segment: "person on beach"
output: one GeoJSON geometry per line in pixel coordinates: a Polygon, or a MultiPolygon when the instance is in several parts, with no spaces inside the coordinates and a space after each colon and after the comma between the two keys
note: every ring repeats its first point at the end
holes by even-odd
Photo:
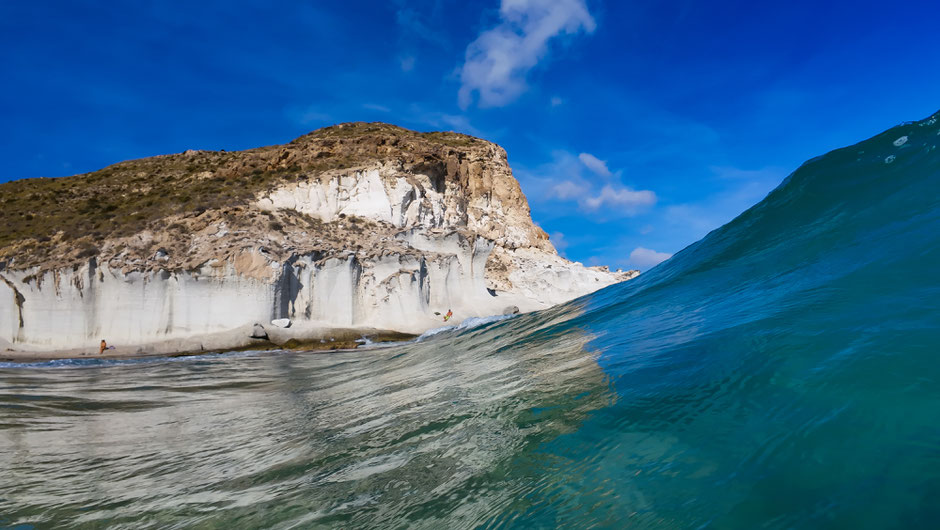
{"type": "Polygon", "coordinates": [[[445,316],[444,315],[443,321],[446,322],[450,319],[453,315],[452,311],[449,309],[445,316]]]}
{"type": "Polygon", "coordinates": [[[103,338],[100,343],[100,346],[99,355],[103,354],[104,351],[108,349],[107,343],[103,338]]]}

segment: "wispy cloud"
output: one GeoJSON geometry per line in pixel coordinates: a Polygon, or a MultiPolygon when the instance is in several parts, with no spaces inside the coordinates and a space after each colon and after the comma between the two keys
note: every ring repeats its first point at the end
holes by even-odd
{"type": "Polygon", "coordinates": [[[461,86],[458,93],[458,102],[462,108],[467,108],[472,102],[477,93],[480,107],[494,107],[503,106],[515,100],[526,88],[526,75],[547,55],[551,39],[563,34],[571,35],[583,31],[593,33],[596,25],[583,0],[502,0],[500,11],[500,24],[484,32],[468,46],[460,73],[461,86]]]}
{"type": "Polygon", "coordinates": [[[413,41],[421,41],[439,47],[450,47],[450,40],[443,28],[441,19],[444,14],[441,3],[434,1],[430,5],[406,0],[395,0],[396,8],[396,22],[406,40],[413,41]]]}
{"type": "Polygon", "coordinates": [[[400,69],[404,72],[409,72],[413,70],[416,62],[416,58],[412,55],[406,55],[399,58],[399,65],[400,69]]]}
{"type": "Polygon", "coordinates": [[[490,138],[491,136],[484,133],[472,125],[468,117],[461,114],[452,114],[428,109],[419,104],[415,103],[410,106],[410,114],[413,122],[431,127],[437,130],[447,130],[461,133],[483,138],[490,138]]]}
{"type": "Polygon", "coordinates": [[[618,208],[620,213],[630,216],[635,215],[645,208],[654,205],[657,200],[655,193],[648,190],[634,190],[628,187],[614,187],[606,184],[597,195],[583,198],[579,203],[586,211],[596,211],[602,207],[618,208]]]}
{"type": "Polygon", "coordinates": [[[305,126],[329,123],[332,119],[330,115],[321,111],[315,106],[308,106],[306,107],[292,107],[287,109],[286,113],[288,117],[297,123],[305,126]]]}
{"type": "Polygon", "coordinates": [[[606,177],[610,177],[611,173],[606,162],[601,160],[589,153],[580,153],[578,156],[579,160],[589,169],[596,174],[606,177]]]}
{"type": "Polygon", "coordinates": [[[657,196],[652,190],[636,190],[622,183],[620,171],[614,172],[610,170],[605,162],[597,157],[588,153],[582,153],[576,156],[567,151],[554,151],[552,161],[533,170],[521,169],[517,172],[524,185],[528,184],[527,189],[531,201],[551,201],[574,202],[582,212],[597,212],[604,208],[604,217],[612,217],[635,216],[656,204],[657,196]]]}
{"type": "Polygon", "coordinates": [[[550,103],[551,107],[557,107],[563,104],[565,102],[564,101],[561,97],[555,96],[550,99],[550,103]]]}
{"type": "Polygon", "coordinates": [[[708,195],[695,202],[675,204],[666,208],[664,214],[665,222],[683,231],[693,238],[689,243],[702,237],[712,230],[721,226],[758,202],[780,183],[786,174],[786,169],[775,167],[769,167],[756,170],[747,170],[731,167],[712,167],[713,177],[716,181],[728,183],[721,191],[708,195]]]}
{"type": "Polygon", "coordinates": [[[385,113],[391,112],[390,108],[379,104],[369,103],[363,103],[362,107],[369,110],[373,110],[385,113]]]}
{"type": "Polygon", "coordinates": [[[642,247],[637,247],[629,254],[629,261],[631,265],[644,269],[652,267],[672,257],[671,253],[660,252],[642,247]]]}
{"type": "Polygon", "coordinates": [[[711,166],[710,169],[715,177],[720,180],[755,181],[765,181],[769,180],[779,182],[786,173],[786,168],[772,166],[754,170],[749,170],[728,166],[711,166]]]}
{"type": "Polygon", "coordinates": [[[582,198],[590,191],[588,186],[574,182],[575,181],[566,180],[555,184],[550,189],[550,194],[559,199],[564,200],[576,200],[582,198]]]}
{"type": "Polygon", "coordinates": [[[419,1],[411,0],[394,0],[390,3],[395,7],[395,20],[398,30],[396,59],[401,72],[408,73],[415,71],[421,52],[430,46],[436,49],[449,50],[452,54],[454,44],[451,37],[447,32],[445,21],[447,14],[444,1],[440,0],[419,1]]]}
{"type": "MultiPolygon", "coordinates": [[[[646,270],[710,232],[724,224],[749,207],[761,200],[786,174],[784,170],[775,168],[749,169],[722,166],[713,168],[711,176],[702,180],[702,185],[716,190],[694,201],[668,204],[652,209],[642,217],[643,223],[634,227],[624,223],[619,224],[619,237],[611,231],[608,238],[590,250],[591,254],[600,257],[603,262],[612,265],[646,270]],[[634,249],[629,254],[623,249],[634,249]]],[[[570,235],[575,232],[563,225],[557,227],[570,235]]],[[[599,209],[598,217],[611,208],[599,209]]],[[[593,221],[596,216],[585,216],[593,221]]]]}

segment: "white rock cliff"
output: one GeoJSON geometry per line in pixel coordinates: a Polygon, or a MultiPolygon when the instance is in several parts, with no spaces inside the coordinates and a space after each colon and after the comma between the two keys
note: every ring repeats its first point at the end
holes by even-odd
{"type": "MultiPolygon", "coordinates": [[[[439,314],[453,309],[456,323],[466,318],[547,308],[636,275],[568,262],[557,254],[544,232],[532,223],[527,203],[500,147],[478,139],[460,140],[468,145],[427,141],[425,135],[391,127],[350,135],[353,124],[330,128],[331,135],[313,133],[290,144],[249,152],[267,168],[288,168],[283,177],[251,195],[243,204],[167,216],[163,226],[173,222],[181,234],[146,226],[133,234],[106,238],[95,256],[52,267],[18,267],[16,260],[0,263],[0,345],[23,351],[57,351],[94,348],[102,338],[142,353],[217,349],[250,345],[252,328],[259,322],[276,339],[326,337],[331,329],[377,329],[416,334],[443,325],[439,314]],[[325,153],[358,155],[347,167],[308,167],[325,153]]],[[[225,164],[209,168],[199,179],[228,174],[225,164]]],[[[198,151],[171,157],[200,156],[198,151]]]]}

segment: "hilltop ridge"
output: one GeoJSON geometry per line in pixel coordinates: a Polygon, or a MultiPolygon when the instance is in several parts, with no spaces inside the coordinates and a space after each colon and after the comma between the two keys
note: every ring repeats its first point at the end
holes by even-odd
{"type": "Polygon", "coordinates": [[[46,269],[73,264],[106,251],[104,240],[134,234],[144,230],[177,232],[186,227],[174,222],[215,209],[237,209],[230,213],[242,213],[256,195],[293,179],[363,166],[378,159],[400,156],[405,153],[441,158],[454,155],[458,150],[495,144],[463,134],[446,132],[421,133],[384,123],[351,122],[325,127],[299,137],[288,143],[237,151],[188,150],[183,152],[120,162],[92,172],[68,177],[23,179],[0,184],[0,259],[12,268],[38,267],[46,269]]]}

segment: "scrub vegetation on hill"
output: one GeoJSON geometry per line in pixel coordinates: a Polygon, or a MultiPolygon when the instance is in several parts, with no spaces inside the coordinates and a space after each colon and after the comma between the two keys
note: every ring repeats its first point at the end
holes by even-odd
{"type": "MultiPolygon", "coordinates": [[[[131,235],[147,230],[155,232],[181,229],[169,220],[182,216],[197,216],[209,209],[235,216],[260,193],[286,181],[315,178],[323,172],[358,167],[405,153],[438,153],[484,141],[466,135],[443,132],[419,133],[388,124],[358,122],[327,127],[305,135],[289,143],[237,152],[215,151],[194,151],[121,162],[93,172],[69,177],[26,179],[0,184],[0,262],[14,263],[17,268],[40,266],[52,260],[62,261],[64,252],[72,261],[96,256],[103,240],[131,235]]],[[[278,230],[277,222],[272,220],[272,229],[278,230]]]]}

